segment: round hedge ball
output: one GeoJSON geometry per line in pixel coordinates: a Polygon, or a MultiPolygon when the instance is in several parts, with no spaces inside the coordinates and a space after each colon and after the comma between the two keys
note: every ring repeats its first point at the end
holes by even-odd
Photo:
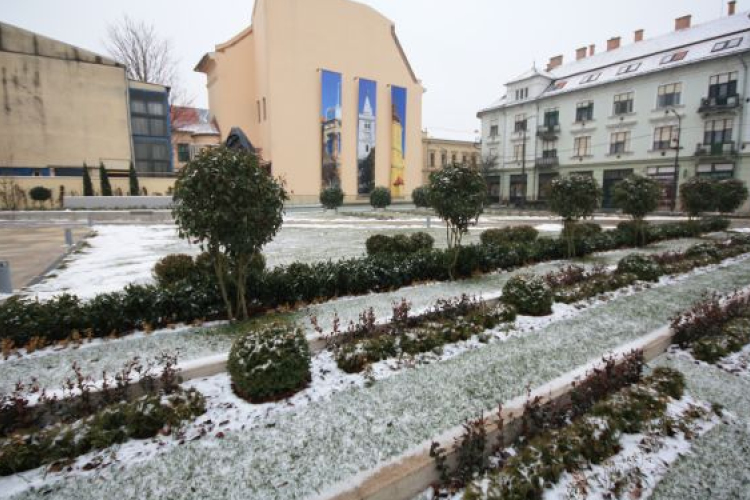
{"type": "Polygon", "coordinates": [[[523,274],[510,278],[503,288],[503,293],[501,299],[504,303],[512,306],[516,308],[518,314],[532,316],[546,316],[552,314],[553,294],[551,289],[541,277],[533,275],[523,274]]]}
{"type": "Polygon", "coordinates": [[[230,352],[228,363],[228,370],[231,377],[233,390],[240,397],[252,403],[262,403],[284,399],[307,387],[311,380],[311,358],[308,344],[301,329],[279,324],[275,324],[264,328],[246,333],[235,341],[230,352]]]}
{"type": "Polygon", "coordinates": [[[663,271],[657,262],[645,256],[638,254],[632,254],[625,257],[618,262],[617,273],[622,274],[634,274],[639,280],[657,282],[663,271]]]}

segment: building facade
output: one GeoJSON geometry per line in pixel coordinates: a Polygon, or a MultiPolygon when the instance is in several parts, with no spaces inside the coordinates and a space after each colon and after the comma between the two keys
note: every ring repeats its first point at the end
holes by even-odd
{"type": "Polygon", "coordinates": [[[629,174],[650,176],[662,185],[661,209],[679,208],[678,186],[693,176],[750,180],[750,158],[748,125],[748,65],[750,61],[750,17],[748,13],[734,14],[734,2],[730,2],[729,16],[692,27],[690,16],[677,18],[673,33],[646,40],[642,30],[635,31],[633,43],[622,47],[620,38],[609,39],[606,52],[597,54],[594,46],[577,49],[575,62],[563,65],[563,56],[553,57],[545,70],[535,68],[506,84],[507,94],[477,114],[482,122],[482,157],[495,163],[490,180],[501,202],[514,203],[523,200],[546,200],[552,180],[563,174],[580,173],[593,175],[603,189],[603,209],[613,208],[612,197],[614,185],[629,174]]]}
{"type": "Polygon", "coordinates": [[[414,74],[395,33],[394,24],[370,7],[348,0],[258,0],[255,4],[251,26],[204,57],[195,69],[206,74],[210,111],[224,139],[233,127],[239,127],[270,164],[273,175],[284,177],[293,202],[317,202],[321,188],[334,184],[342,186],[348,202],[367,197],[374,186],[389,186],[395,198],[405,197],[422,182],[421,114],[423,87],[414,74]]]}
{"type": "Polygon", "coordinates": [[[423,155],[424,163],[422,171],[423,180],[423,184],[427,184],[431,173],[451,163],[458,163],[471,165],[477,167],[481,167],[481,153],[480,144],[476,141],[468,141],[448,139],[443,139],[429,136],[428,132],[423,132],[423,155]]]}
{"type": "MultiPolygon", "coordinates": [[[[132,160],[142,176],[158,176],[172,171],[168,98],[169,89],[163,86],[129,81],[123,66],[108,58],[62,42],[4,23],[0,23],[0,104],[0,179],[10,179],[24,190],[39,185],[52,189],[56,200],[61,193],[80,194],[84,163],[89,167],[96,187],[100,163],[108,170],[115,192],[128,192],[127,173],[132,160]]],[[[157,182],[154,190],[164,191],[162,184],[157,182]]]]}
{"type": "Polygon", "coordinates": [[[211,120],[208,109],[178,106],[173,106],[171,110],[172,136],[172,153],[176,170],[180,170],[206,147],[213,147],[221,144],[221,135],[216,124],[211,120]]]}

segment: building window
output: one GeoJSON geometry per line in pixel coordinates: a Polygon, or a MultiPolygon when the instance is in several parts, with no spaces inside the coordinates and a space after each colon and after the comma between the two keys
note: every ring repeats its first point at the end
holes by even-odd
{"type": "Polygon", "coordinates": [[[514,161],[518,162],[522,160],[524,157],[524,144],[515,144],[514,147],[514,161]]]}
{"type": "Polygon", "coordinates": [[[732,142],[734,119],[719,119],[706,121],[704,135],[704,145],[720,145],[732,142]]]}
{"type": "Polygon", "coordinates": [[[557,90],[561,90],[566,86],[567,82],[567,80],[563,80],[565,81],[560,81],[555,83],[554,85],[554,89],[557,90]]]}
{"type": "Polygon", "coordinates": [[[721,51],[727,49],[734,48],[738,47],[741,43],[744,38],[740,37],[729,40],[726,40],[721,42],[717,42],[713,47],[712,52],[716,52],[721,51]]]}
{"type": "Polygon", "coordinates": [[[634,63],[622,66],[618,69],[617,74],[618,75],[626,74],[629,73],[637,71],[640,68],[641,64],[639,61],[638,63],[634,63]]]}
{"type": "Polygon", "coordinates": [[[164,94],[160,93],[153,93],[131,92],[130,96],[131,104],[131,127],[133,136],[164,137],[168,137],[167,114],[167,109],[164,94]]]}
{"type": "Polygon", "coordinates": [[[435,154],[434,152],[430,152],[430,167],[435,167],[435,154]]]}
{"type": "Polygon", "coordinates": [[[557,141],[542,141],[542,158],[557,158],[557,141]]]}
{"type": "Polygon", "coordinates": [[[611,135],[610,150],[610,154],[614,155],[623,153],[627,152],[627,146],[630,134],[630,132],[616,132],[611,135]]]}
{"type": "Polygon", "coordinates": [[[659,86],[658,91],[657,107],[662,108],[680,105],[681,101],[682,83],[673,83],[659,86]]]}
{"type": "Polygon", "coordinates": [[[556,108],[552,109],[546,109],[544,116],[544,125],[547,129],[552,128],[559,126],[559,110],[556,108]]]}
{"type": "Polygon", "coordinates": [[[514,131],[517,133],[526,132],[527,128],[527,120],[525,114],[519,114],[515,116],[514,131]]]}
{"type": "Polygon", "coordinates": [[[574,143],[574,156],[580,158],[590,156],[591,152],[590,148],[591,142],[591,137],[589,136],[575,138],[574,143]]]}
{"type": "Polygon", "coordinates": [[[515,100],[522,100],[528,98],[528,88],[523,88],[521,89],[517,89],[515,92],[515,100]]]}
{"type": "Polygon", "coordinates": [[[732,97],[737,95],[737,86],[738,72],[730,72],[712,76],[710,78],[709,93],[708,98],[716,100],[717,104],[726,104],[727,98],[732,97]]]}
{"type": "Polygon", "coordinates": [[[668,64],[673,62],[682,61],[686,56],[688,52],[687,50],[683,51],[679,51],[672,54],[668,54],[661,59],[661,64],[668,64]]]}
{"type": "Polygon", "coordinates": [[[472,166],[476,167],[477,165],[477,156],[476,154],[472,154],[471,158],[471,162],[472,166]]]}
{"type": "Polygon", "coordinates": [[[263,119],[264,121],[267,120],[267,108],[266,99],[264,96],[262,100],[263,102],[263,119]]]}
{"type": "Polygon", "coordinates": [[[490,126],[489,137],[492,138],[496,138],[499,134],[499,126],[496,124],[490,126]]]}
{"type": "Polygon", "coordinates": [[[676,143],[677,137],[677,127],[673,126],[664,126],[655,128],[653,147],[654,151],[670,149],[676,143]]]}
{"type": "Polygon", "coordinates": [[[633,92],[619,94],[614,96],[614,106],[613,113],[615,116],[620,115],[631,113],[633,112],[633,92]]]}
{"type": "Polygon", "coordinates": [[[451,162],[454,164],[458,163],[457,162],[457,157],[456,153],[452,153],[451,158],[451,162]]]}
{"type": "Polygon", "coordinates": [[[734,178],[734,164],[710,164],[708,165],[698,165],[696,173],[697,177],[708,178],[716,180],[722,180],[734,178]]]}
{"type": "Polygon", "coordinates": [[[493,159],[497,159],[498,155],[498,151],[497,148],[490,148],[489,151],[489,157],[493,159]]]}
{"type": "Polygon", "coordinates": [[[582,79],[580,83],[583,84],[592,82],[598,80],[602,73],[598,72],[599,73],[594,73],[587,75],[582,79]]]}
{"type": "Polygon", "coordinates": [[[441,164],[442,166],[446,166],[447,164],[447,153],[442,153],[441,156],[441,164]]]}
{"type": "Polygon", "coordinates": [[[189,144],[182,143],[177,144],[178,161],[183,163],[185,162],[189,162],[191,158],[190,157],[190,148],[189,144]]]}
{"type": "Polygon", "coordinates": [[[261,123],[262,119],[261,106],[261,102],[262,101],[258,100],[256,102],[257,107],[257,111],[258,123],[261,123]]]}
{"type": "Polygon", "coordinates": [[[135,164],[136,168],[139,172],[159,173],[164,173],[170,171],[170,146],[166,143],[162,143],[144,142],[134,139],[135,164]]]}
{"type": "Polygon", "coordinates": [[[589,121],[593,120],[594,105],[593,101],[585,101],[577,104],[576,115],[576,121],[577,123],[589,121]]]}

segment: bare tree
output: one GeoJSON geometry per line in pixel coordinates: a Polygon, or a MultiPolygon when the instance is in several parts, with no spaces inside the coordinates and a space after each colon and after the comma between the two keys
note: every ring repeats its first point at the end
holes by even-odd
{"type": "Polygon", "coordinates": [[[106,43],[107,49],[114,59],[125,65],[128,77],[133,80],[170,86],[170,104],[186,106],[192,101],[189,97],[180,83],[178,69],[179,60],[175,57],[171,40],[159,36],[153,24],[142,21],[136,21],[125,15],[119,22],[109,25],[106,43]]]}

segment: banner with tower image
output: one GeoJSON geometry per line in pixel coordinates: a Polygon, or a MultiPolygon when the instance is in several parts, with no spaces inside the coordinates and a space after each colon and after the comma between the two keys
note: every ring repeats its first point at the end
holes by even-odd
{"type": "Polygon", "coordinates": [[[375,180],[376,117],[377,113],[377,82],[365,79],[359,79],[358,116],[358,130],[357,139],[358,143],[357,154],[357,165],[358,195],[369,195],[374,188],[375,180]]]}
{"type": "Polygon", "coordinates": [[[391,103],[392,111],[391,150],[390,189],[393,197],[404,197],[404,192],[405,159],[406,151],[406,118],[407,92],[405,88],[391,86],[391,103]]]}
{"type": "Polygon", "coordinates": [[[321,70],[321,112],[322,150],[322,187],[340,186],[341,182],[340,171],[342,116],[342,100],[341,96],[342,82],[342,77],[341,73],[321,70]]]}

